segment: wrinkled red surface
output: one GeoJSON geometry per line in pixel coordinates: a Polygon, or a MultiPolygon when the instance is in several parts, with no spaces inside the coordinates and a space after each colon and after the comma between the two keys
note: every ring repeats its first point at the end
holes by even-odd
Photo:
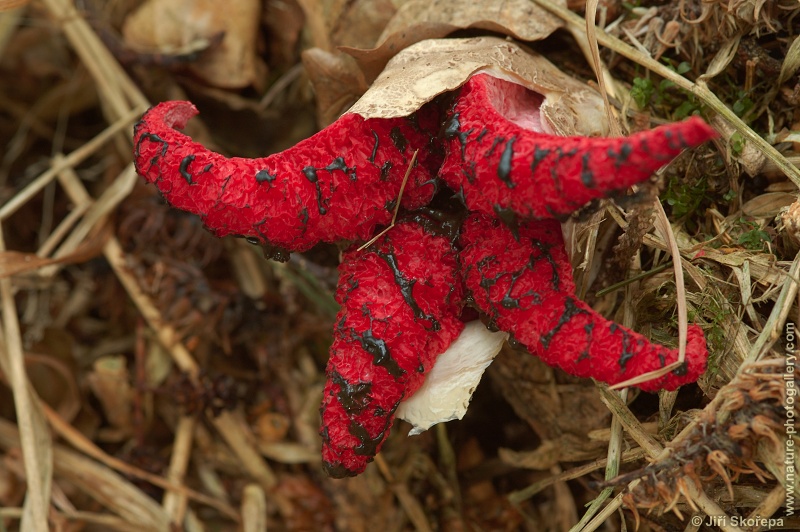
{"type": "Polygon", "coordinates": [[[344,254],[336,296],[342,307],[337,317],[322,406],[323,463],[330,476],[341,477],[359,474],[380,449],[390,430],[398,404],[417,390],[437,358],[461,332],[463,325],[458,318],[463,301],[462,286],[457,275],[456,253],[447,238],[432,235],[413,221],[397,225],[376,243],[361,252],[352,250],[344,254]]]}
{"type": "MultiPolygon", "coordinates": [[[[459,260],[466,287],[472,295],[476,306],[493,320],[499,328],[510,333],[514,338],[549,365],[558,367],[575,376],[593,378],[612,385],[663,367],[677,360],[678,352],[652,343],[645,337],[604,318],[576,297],[571,268],[564,246],[560,224],[552,220],[529,222],[520,227],[518,241],[509,229],[496,220],[473,213],[462,226],[459,260]]],[[[662,377],[637,385],[644,390],[674,389],[683,384],[695,381],[705,370],[708,353],[702,331],[698,326],[689,326],[685,366],[662,377]]]]}
{"type": "MultiPolygon", "coordinates": [[[[217,236],[238,235],[257,239],[274,258],[285,258],[284,251],[303,251],[320,242],[369,239],[380,225],[389,224],[407,166],[415,149],[421,150],[402,197],[402,206],[410,210],[430,203],[436,186],[430,181],[437,171],[451,188],[462,195],[471,213],[462,228],[458,252],[445,237],[432,235],[414,221],[401,223],[366,250],[345,252],[337,293],[341,309],[336,323],[322,406],[323,463],[331,477],[358,475],[384,444],[400,401],[416,392],[438,355],[443,353],[464,327],[458,319],[464,295],[471,291],[475,306],[544,361],[576,375],[614,384],[662,367],[677,359],[677,351],[650,343],[645,337],[606,320],[577,298],[557,218],[570,214],[588,202],[644,180],[681,151],[716,136],[713,130],[698,118],[621,138],[557,137],[541,133],[540,97],[519,85],[477,74],[461,88],[438,140],[439,116],[432,103],[408,118],[366,120],[348,113],[329,127],[283,152],[259,159],[228,158],[210,151],[177,130],[198,112],[189,102],[165,102],[149,110],[134,129],[136,168],[174,207],[197,214],[217,236]],[[500,220],[519,230],[516,236],[500,220]],[[447,157],[441,163],[442,145],[447,157]]],[[[705,368],[707,352],[701,328],[689,327],[686,364],[681,370],[639,385],[644,390],[672,389],[697,379],[705,368]]]]}
{"type": "Polygon", "coordinates": [[[390,223],[403,178],[415,149],[420,148],[417,162],[410,176],[402,198],[402,206],[413,209],[430,202],[435,187],[430,181],[439,162],[430,147],[431,138],[407,118],[365,120],[357,115],[347,114],[317,134],[280,153],[258,159],[228,158],[208,150],[174,128],[181,128],[198,111],[188,102],[173,101],[162,103],[150,109],[135,127],[134,136],[136,170],[149,181],[155,184],[173,207],[199,215],[207,227],[218,236],[237,235],[254,238],[265,244],[292,251],[306,250],[318,243],[345,240],[365,240],[373,236],[376,226],[390,223]]]}
{"type": "Polygon", "coordinates": [[[699,118],[693,117],[683,122],[666,125],[627,137],[611,138],[561,137],[542,133],[538,111],[542,98],[519,85],[484,74],[472,76],[462,88],[446,124],[446,157],[439,174],[454,191],[461,191],[469,210],[492,215],[516,216],[522,219],[558,218],[574,212],[589,202],[648,179],[654,171],[667,163],[684,149],[696,146],[716,136],[716,132],[699,118]]]}

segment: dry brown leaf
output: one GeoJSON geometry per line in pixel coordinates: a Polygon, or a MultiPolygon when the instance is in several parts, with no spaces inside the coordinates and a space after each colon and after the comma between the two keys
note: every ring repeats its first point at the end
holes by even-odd
{"type": "Polygon", "coordinates": [[[0,278],[3,278],[36,270],[51,265],[75,264],[85,262],[101,254],[102,246],[108,235],[107,231],[100,231],[79,246],[72,252],[58,258],[44,258],[32,253],[13,251],[0,252],[0,278]]]}
{"type": "Polygon", "coordinates": [[[297,50],[305,22],[303,11],[295,1],[269,1],[265,3],[261,21],[266,29],[266,37],[271,66],[284,68],[291,66],[296,62],[297,50]]]}
{"type": "Polygon", "coordinates": [[[256,54],[256,41],[261,8],[259,0],[233,0],[229,2],[217,2],[213,0],[149,0],[127,18],[123,26],[123,35],[128,46],[143,53],[173,54],[177,51],[204,49],[217,37],[224,35],[220,43],[207,49],[191,68],[196,75],[213,85],[225,88],[239,88],[258,83],[263,77],[266,67],[256,54]]]}
{"type": "MultiPolygon", "coordinates": [[[[479,28],[506,34],[523,41],[541,40],[563,26],[563,21],[554,15],[528,0],[411,0],[401,7],[386,27],[378,42],[382,43],[392,35],[403,32],[417,25],[429,23],[441,23],[450,25],[452,29],[479,28]]],[[[556,1],[555,4],[565,5],[565,2],[556,1]]]]}
{"type": "Polygon", "coordinates": [[[334,121],[363,94],[367,87],[364,77],[353,59],[342,54],[334,54],[318,48],[313,48],[302,52],[302,61],[308,75],[315,89],[317,106],[317,116],[321,127],[325,127],[334,121]]]}
{"type": "Polygon", "coordinates": [[[782,209],[791,205],[796,201],[797,197],[795,194],[784,192],[768,192],[755,197],[742,205],[742,210],[745,215],[757,218],[772,218],[778,215],[782,209]]]}
{"type": "Polygon", "coordinates": [[[460,29],[477,28],[508,35],[523,41],[536,41],[544,38],[563,26],[562,20],[528,0],[411,0],[403,5],[387,25],[379,39],[377,47],[370,50],[342,49],[356,58],[368,80],[375,79],[392,56],[409,46],[422,40],[440,38],[460,29]]]}
{"type": "Polygon", "coordinates": [[[24,6],[30,2],[30,0],[0,0],[0,11],[4,11],[24,6]]]}
{"type": "Polygon", "coordinates": [[[391,60],[372,86],[349,111],[367,118],[386,118],[410,115],[438,95],[459,88],[471,75],[481,71],[521,84],[546,97],[540,109],[546,126],[556,134],[594,136],[607,134],[607,124],[602,101],[598,93],[586,85],[566,75],[541,55],[526,50],[514,43],[493,37],[481,37],[462,39],[440,39],[423,41],[405,49],[391,60]]]}
{"type": "Polygon", "coordinates": [[[107,432],[105,439],[109,441],[121,440],[129,435],[132,427],[131,410],[131,403],[133,395],[130,384],[130,380],[125,357],[121,355],[109,355],[96,360],[93,365],[93,371],[87,377],[88,384],[101,405],[109,424],[116,430],[107,432]]]}
{"type": "Polygon", "coordinates": [[[374,45],[379,39],[385,27],[395,13],[395,4],[390,0],[349,0],[345,2],[339,2],[343,8],[331,30],[331,42],[335,46],[365,47],[374,45]]]}

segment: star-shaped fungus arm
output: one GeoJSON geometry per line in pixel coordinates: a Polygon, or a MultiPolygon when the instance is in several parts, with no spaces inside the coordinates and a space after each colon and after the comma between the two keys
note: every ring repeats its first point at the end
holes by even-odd
{"type": "Polygon", "coordinates": [[[457,270],[456,252],[449,238],[431,233],[422,225],[411,221],[398,224],[367,249],[347,251],[339,268],[340,274],[336,297],[342,306],[336,320],[321,411],[322,419],[323,463],[327,473],[335,478],[360,474],[379,450],[389,433],[398,404],[418,389],[437,358],[457,338],[464,326],[459,317],[463,303],[463,289],[457,270]]]}
{"type": "Polygon", "coordinates": [[[251,159],[235,157],[229,158],[209,150],[179,131],[198,110],[189,102],[171,101],[159,104],[147,111],[134,128],[135,164],[138,173],[158,187],[171,206],[199,215],[206,227],[218,236],[237,235],[262,243],[272,257],[285,260],[288,251],[303,251],[320,242],[335,242],[343,240],[366,240],[372,236],[376,226],[390,223],[405,173],[415,150],[421,150],[401,198],[405,208],[417,208],[429,202],[435,190],[432,180],[440,162],[439,150],[431,149],[432,134],[438,123],[438,112],[430,105],[411,117],[366,120],[356,114],[346,114],[322,131],[286,150],[267,157],[251,159]]]}
{"type": "Polygon", "coordinates": [[[521,85],[484,74],[476,74],[463,86],[450,111],[444,126],[446,155],[439,174],[450,188],[461,193],[468,209],[508,220],[559,218],[569,215],[592,200],[611,195],[649,178],[653,172],[670,161],[684,149],[697,146],[717,135],[701,118],[693,117],[683,122],[665,125],[625,137],[610,138],[566,137],[548,134],[539,109],[544,98],[521,85]]]}
{"type": "MultiPolygon", "coordinates": [[[[558,367],[573,375],[615,384],[662,368],[678,359],[678,352],[653,343],[643,336],[604,318],[575,296],[575,287],[559,223],[553,220],[531,221],[520,226],[518,238],[498,220],[473,213],[462,227],[460,242],[463,248],[459,257],[465,284],[475,303],[500,329],[508,332],[532,353],[549,365],[558,367]]],[[[664,376],[636,385],[645,391],[672,390],[683,384],[695,381],[705,371],[708,352],[701,328],[694,325],[689,328],[685,363],[680,367],[664,376]]]]}

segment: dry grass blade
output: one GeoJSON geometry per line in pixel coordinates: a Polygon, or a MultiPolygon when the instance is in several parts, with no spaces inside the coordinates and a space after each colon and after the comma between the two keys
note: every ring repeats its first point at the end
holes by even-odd
{"type": "Polygon", "coordinates": [[[800,67],[800,38],[796,37],[789,48],[781,68],[781,70],[777,84],[781,85],[793,75],[795,74],[800,67]]]}
{"type": "MultiPolygon", "coordinates": [[[[10,383],[13,395],[27,482],[27,490],[24,513],[21,524],[23,528],[36,531],[48,530],[47,519],[52,477],[52,442],[36,395],[29,383],[24,364],[24,355],[17,309],[13,294],[13,289],[10,279],[4,277],[0,282],[0,294],[3,322],[3,333],[0,337],[0,342],[4,347],[0,349],[0,366],[10,383]]],[[[5,251],[2,223],[0,225],[0,253],[5,251]]]]}
{"type": "Polygon", "coordinates": [[[15,195],[0,208],[0,221],[4,221],[28,202],[48,184],[61,172],[66,169],[75,167],[97,151],[102,146],[116,135],[133,124],[135,120],[139,118],[144,111],[144,107],[125,112],[123,117],[116,121],[90,141],[68,155],[54,162],[52,166],[15,195]]]}
{"type": "MultiPolygon", "coordinates": [[[[75,521],[78,526],[86,525],[86,524],[99,526],[104,530],[118,532],[138,532],[142,530],[140,525],[132,525],[126,520],[112,515],[82,511],[51,510],[51,515],[61,523],[75,521]]],[[[17,519],[21,518],[24,510],[15,508],[0,508],[0,518],[17,519]]]]}
{"type": "Polygon", "coordinates": [[[98,85],[99,90],[105,102],[109,104],[112,111],[111,116],[115,119],[125,117],[132,107],[145,108],[149,105],[147,100],[85,19],[80,14],[72,0],[42,0],[54,19],[62,23],[63,31],[98,85]]]}
{"type": "Polygon", "coordinates": [[[599,389],[601,395],[601,399],[626,431],[634,440],[641,447],[651,456],[656,456],[661,453],[662,447],[647,431],[636,418],[618,394],[614,393],[604,386],[600,386],[599,389]]]}
{"type": "Polygon", "coordinates": [[[758,516],[762,517],[774,515],[780,508],[786,504],[786,489],[780,484],[770,491],[769,495],[762,500],[757,507],[752,510],[748,517],[754,518],[758,516]]]}
{"type": "Polygon", "coordinates": [[[266,490],[271,491],[277,484],[277,478],[252,444],[253,437],[248,437],[249,430],[245,430],[241,421],[228,412],[224,412],[212,420],[214,425],[219,433],[237,456],[250,475],[266,490]]]}
{"type": "Polygon", "coordinates": [[[383,459],[380,455],[376,455],[375,461],[387,483],[390,485],[392,490],[411,521],[418,532],[432,532],[433,530],[419,501],[411,494],[406,483],[396,481],[387,463],[383,459]]]}
{"type": "MultiPolygon", "coordinates": [[[[534,496],[555,483],[580,478],[608,465],[608,459],[604,458],[568,470],[558,474],[543,479],[521,490],[513,492],[508,496],[510,503],[517,505],[534,496]]],[[[636,448],[623,452],[618,461],[619,464],[636,462],[646,457],[647,453],[643,448],[636,448]]]]}
{"type": "Polygon", "coordinates": [[[96,501],[135,525],[139,526],[143,529],[161,531],[169,527],[169,518],[156,501],[144,494],[141,490],[112,471],[76,453],[56,447],[54,455],[58,475],[77,486],[85,493],[93,497],[96,501]]]}
{"type": "Polygon", "coordinates": [[[267,510],[265,493],[261,487],[254,484],[250,484],[244,488],[242,499],[242,528],[243,532],[267,532],[267,510]]]}
{"type": "MultiPolygon", "coordinates": [[[[56,445],[53,449],[54,472],[61,479],[68,480],[103,505],[124,518],[131,523],[136,524],[146,530],[162,531],[167,529],[169,521],[166,515],[158,504],[130,483],[109,469],[94,462],[72,451],[67,450],[56,445]]],[[[7,449],[19,445],[21,434],[14,425],[4,420],[0,420],[0,446],[7,449]]],[[[47,530],[47,509],[40,517],[45,520],[41,528],[24,528],[28,530],[47,530]]]]}
{"type": "Polygon", "coordinates": [[[621,136],[622,132],[618,122],[612,111],[612,107],[609,101],[605,72],[606,72],[599,54],[595,22],[599,0],[588,0],[586,3],[586,11],[585,15],[586,25],[586,36],[588,40],[589,48],[591,55],[591,64],[598,82],[598,86],[604,102],[604,106],[607,116],[611,136],[621,136]]]}
{"type": "Polygon", "coordinates": [[[795,298],[800,288],[800,253],[798,253],[790,268],[774,306],[761,333],[753,344],[750,352],[747,357],[746,362],[751,362],[762,359],[774,343],[780,338],[782,329],[792,309],[795,298]]]}
{"type": "MultiPolygon", "coordinates": [[[[118,278],[150,326],[157,334],[158,339],[168,351],[178,366],[193,378],[197,378],[198,366],[192,355],[179,339],[179,334],[163,317],[151,299],[144,292],[128,267],[128,261],[117,239],[111,237],[104,246],[104,254],[118,278]]],[[[240,457],[242,464],[262,485],[266,489],[271,489],[277,482],[270,468],[257,452],[240,424],[232,418],[230,413],[223,412],[212,421],[221,435],[231,447],[236,455],[240,457]]],[[[66,179],[72,179],[72,185],[67,189],[72,195],[73,201],[80,201],[86,192],[79,192],[83,185],[70,174],[65,174],[66,179]]]]}
{"type": "Polygon", "coordinates": [[[44,411],[48,421],[53,430],[83,454],[93,458],[108,467],[128,476],[144,480],[171,492],[186,496],[196,501],[215,508],[223,514],[235,520],[239,518],[237,512],[222,500],[209,497],[195,491],[173,483],[157,475],[144,471],[116,458],[112,457],[107,454],[53,411],[45,405],[44,411]]]}
{"type": "MultiPolygon", "coordinates": [[[[178,484],[182,483],[186,474],[191,455],[192,446],[196,421],[195,417],[182,416],[179,420],[175,431],[175,435],[167,478],[170,482],[178,484]]],[[[171,519],[172,523],[183,523],[187,507],[188,500],[185,494],[174,491],[168,491],[163,498],[162,506],[171,519]]]]}
{"type": "MultiPolygon", "coordinates": [[[[617,416],[613,416],[610,431],[610,438],[607,455],[607,462],[605,470],[605,479],[608,480],[618,475],[621,462],[622,450],[624,443],[622,424],[617,416]]],[[[587,510],[576,525],[571,528],[571,532],[585,531],[587,532],[591,529],[586,528],[586,524],[591,521],[595,514],[601,509],[603,504],[614,491],[610,488],[605,488],[600,493],[592,502],[587,510]]],[[[627,399],[628,394],[626,389],[620,392],[620,400],[624,403],[627,399]]]]}
{"type": "Polygon", "coordinates": [[[726,41],[711,61],[705,73],[698,77],[698,83],[705,83],[712,78],[722,73],[733,59],[736,53],[740,43],[740,37],[726,41]]]}
{"type": "MultiPolygon", "coordinates": [[[[69,235],[58,248],[52,256],[56,259],[60,259],[73,253],[94,228],[126,198],[127,198],[138,180],[138,177],[131,163],[111,184],[96,201],[92,201],[91,205],[86,211],[81,222],[74,227],[69,235]]],[[[67,187],[79,181],[76,175],[70,170],[65,170],[61,175],[60,181],[67,187]],[[72,175],[72,179],[66,179],[62,176],[68,173],[72,175]]],[[[44,277],[54,275],[58,267],[50,267],[41,269],[39,274],[44,277]]],[[[71,193],[72,197],[80,197],[81,193],[71,193]]]]}

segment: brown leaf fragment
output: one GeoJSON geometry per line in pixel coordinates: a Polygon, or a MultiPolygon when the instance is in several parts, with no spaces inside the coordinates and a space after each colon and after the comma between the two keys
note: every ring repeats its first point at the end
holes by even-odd
{"type": "Polygon", "coordinates": [[[88,384],[101,405],[104,413],[112,429],[104,431],[105,440],[119,441],[128,436],[132,430],[131,403],[133,396],[133,392],[130,385],[130,377],[125,358],[120,355],[109,355],[96,360],[93,365],[93,370],[87,377],[88,384]]]}
{"type": "Polygon", "coordinates": [[[537,5],[527,0],[485,0],[477,2],[473,0],[411,0],[403,5],[389,22],[379,38],[377,47],[370,50],[362,50],[347,48],[341,48],[357,59],[368,80],[376,78],[389,60],[400,51],[422,40],[440,38],[460,29],[477,28],[507,35],[523,41],[537,41],[545,38],[564,25],[561,20],[537,5]]]}
{"type": "Polygon", "coordinates": [[[340,50],[354,58],[368,83],[374,81],[384,69],[391,58],[400,52],[416,43],[426,40],[441,38],[453,31],[453,27],[449,24],[445,23],[428,22],[416,26],[405,31],[393,34],[387,37],[380,46],[369,49],[362,49],[344,46],[339,46],[340,50]]]}
{"type": "Polygon", "coordinates": [[[265,4],[262,16],[263,25],[266,27],[267,41],[271,66],[289,67],[296,62],[298,50],[298,43],[300,39],[305,21],[302,10],[295,0],[269,0],[265,4]]]}
{"type": "Polygon", "coordinates": [[[302,61],[316,93],[317,111],[317,117],[321,127],[325,127],[334,121],[357,100],[367,89],[367,85],[361,73],[353,59],[343,54],[337,54],[328,52],[319,48],[312,48],[302,53],[302,61]]]}
{"type": "MultiPolygon", "coordinates": [[[[440,23],[449,25],[453,29],[479,28],[506,34],[522,41],[532,41],[541,40],[563,26],[561,19],[528,0],[411,0],[403,5],[387,25],[378,41],[380,44],[393,34],[403,32],[417,25],[424,25],[430,23],[440,23]]],[[[556,4],[566,4],[557,0],[556,4]]]]}
{"type": "Polygon", "coordinates": [[[343,8],[338,18],[331,28],[331,39],[334,46],[366,47],[374,45],[379,39],[385,27],[395,13],[395,4],[390,0],[350,0],[346,2],[339,2],[343,8]]]}
{"type": "Polygon", "coordinates": [[[745,215],[757,218],[773,218],[779,214],[781,210],[793,204],[797,198],[795,194],[784,192],[767,192],[749,200],[742,205],[742,210],[745,215]]]}
{"type": "Polygon", "coordinates": [[[547,128],[558,134],[593,136],[607,134],[607,125],[602,100],[597,92],[579,81],[565,74],[539,54],[529,51],[514,43],[493,37],[457,39],[435,39],[419,42],[407,48],[393,58],[369,89],[349,111],[367,118],[386,118],[410,115],[438,95],[458,88],[473,75],[480,71],[520,84],[546,97],[540,109],[547,128]]]}
{"type": "Polygon", "coordinates": [[[59,262],[57,259],[39,257],[35,254],[12,251],[0,252],[0,278],[8,277],[17,274],[38,269],[39,268],[59,262]]]}
{"type": "Polygon", "coordinates": [[[128,47],[143,53],[161,53],[170,55],[185,49],[204,49],[220,35],[224,37],[218,45],[208,47],[199,60],[190,67],[195,74],[212,85],[224,88],[240,88],[259,83],[267,68],[256,54],[256,41],[261,8],[259,0],[235,0],[227,2],[218,2],[211,0],[150,0],[127,17],[123,26],[123,35],[128,47]]]}
{"type": "Polygon", "coordinates": [[[101,231],[79,246],[72,252],[57,258],[41,257],[35,254],[15,251],[8,251],[0,252],[0,278],[8,277],[31,272],[50,265],[59,264],[75,264],[87,261],[95,257],[101,253],[102,246],[107,236],[107,231],[101,231]]]}

